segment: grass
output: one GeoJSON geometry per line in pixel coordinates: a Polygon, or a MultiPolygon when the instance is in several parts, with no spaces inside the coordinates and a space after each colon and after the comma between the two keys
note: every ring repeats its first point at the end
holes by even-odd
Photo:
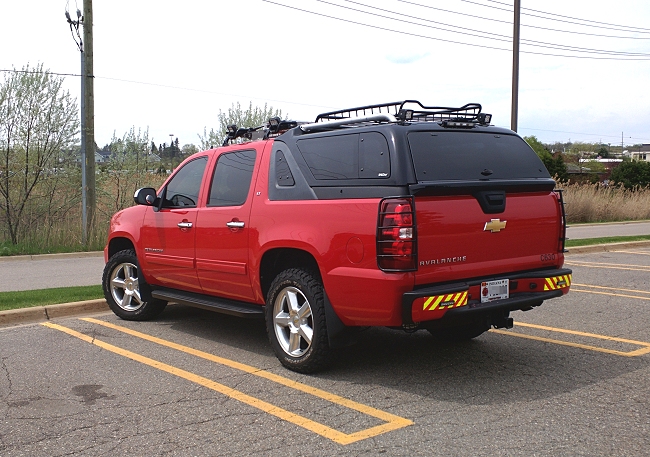
{"type": "Polygon", "coordinates": [[[632,189],[627,189],[620,187],[610,187],[599,184],[587,184],[565,183],[557,186],[564,190],[564,197],[567,220],[570,223],[608,222],[650,219],[650,188],[632,189]]]}
{"type": "Polygon", "coordinates": [[[592,245],[624,242],[641,241],[650,240],[650,235],[637,235],[635,236],[618,236],[595,238],[579,239],[575,239],[567,240],[566,247],[575,247],[592,245]]]}
{"type": "Polygon", "coordinates": [[[14,309],[65,303],[95,299],[99,299],[104,297],[101,284],[91,286],[70,287],[22,291],[0,292],[0,311],[14,309]]]}

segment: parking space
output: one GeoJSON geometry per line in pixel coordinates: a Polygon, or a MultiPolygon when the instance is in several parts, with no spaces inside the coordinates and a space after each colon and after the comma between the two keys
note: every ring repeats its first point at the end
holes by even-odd
{"type": "Polygon", "coordinates": [[[650,444],[650,407],[646,401],[650,392],[650,248],[616,252],[567,256],[567,265],[574,270],[572,292],[531,311],[513,313],[515,328],[508,330],[494,330],[463,344],[437,344],[423,331],[407,334],[389,329],[371,329],[363,333],[357,345],[341,350],[337,362],[329,371],[308,377],[282,369],[268,346],[263,324],[176,305],[170,307],[154,322],[125,322],[109,314],[0,330],[0,455],[128,454],[139,455],[243,455],[318,454],[461,455],[643,455],[650,444]]]}

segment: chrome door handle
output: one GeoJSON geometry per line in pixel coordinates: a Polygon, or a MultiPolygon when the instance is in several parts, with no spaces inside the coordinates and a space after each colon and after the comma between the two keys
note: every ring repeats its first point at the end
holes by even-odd
{"type": "Polygon", "coordinates": [[[187,229],[192,228],[193,224],[190,222],[181,222],[177,224],[178,227],[183,229],[183,228],[187,229]]]}
{"type": "Polygon", "coordinates": [[[226,223],[227,227],[232,228],[243,228],[245,225],[245,223],[241,221],[231,221],[226,223]]]}

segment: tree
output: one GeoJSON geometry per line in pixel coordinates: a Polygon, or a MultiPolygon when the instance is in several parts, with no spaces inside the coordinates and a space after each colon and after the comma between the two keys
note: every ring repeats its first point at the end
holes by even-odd
{"type": "MultiPolygon", "coordinates": [[[[15,70],[6,74],[4,80],[0,85],[0,211],[11,242],[16,245],[20,240],[23,227],[52,216],[51,211],[58,206],[52,200],[57,197],[57,187],[63,179],[62,170],[74,163],[74,157],[63,152],[72,150],[79,128],[77,102],[62,86],[64,78],[51,75],[41,64],[33,68],[27,65],[20,70],[15,70]],[[47,200],[53,204],[46,205],[47,200]]],[[[72,201],[61,204],[71,205],[72,201]]]]}
{"type": "Polygon", "coordinates": [[[536,153],[547,169],[550,175],[554,177],[560,182],[568,180],[568,174],[567,167],[562,156],[562,153],[557,153],[555,157],[549,152],[545,145],[538,140],[535,136],[528,136],[523,138],[536,153]]]}
{"type": "Polygon", "coordinates": [[[158,168],[158,164],[153,162],[150,147],[155,146],[150,139],[148,130],[142,131],[133,127],[120,138],[114,134],[108,147],[110,151],[110,159],[102,168],[102,172],[99,177],[107,193],[97,196],[108,203],[102,206],[110,208],[107,216],[134,203],[132,197],[136,189],[143,186],[149,173],[154,167],[158,168]]]}
{"type": "Polygon", "coordinates": [[[282,118],[282,114],[281,110],[275,110],[265,104],[263,108],[257,107],[253,107],[252,102],[249,103],[249,109],[243,110],[238,101],[237,104],[232,104],[231,108],[225,113],[220,110],[218,116],[219,128],[215,131],[212,127],[209,133],[205,126],[203,134],[198,135],[201,142],[200,146],[202,150],[213,148],[221,145],[226,137],[227,133],[227,128],[230,124],[245,128],[256,127],[267,124],[269,118],[276,117],[282,118]]]}
{"type": "Polygon", "coordinates": [[[631,189],[638,186],[643,187],[650,185],[650,162],[640,161],[625,161],[613,170],[609,180],[615,184],[621,184],[627,188],[631,189]]]}

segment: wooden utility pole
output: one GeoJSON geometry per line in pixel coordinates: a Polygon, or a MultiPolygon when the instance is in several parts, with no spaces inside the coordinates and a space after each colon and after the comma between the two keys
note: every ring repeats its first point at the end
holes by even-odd
{"type": "Polygon", "coordinates": [[[93,23],[92,0],[83,0],[83,47],[81,51],[82,57],[82,133],[83,158],[85,165],[85,174],[84,193],[86,198],[87,212],[84,222],[84,243],[88,242],[87,235],[91,233],[94,222],[96,203],[95,154],[94,125],[94,81],[93,58],[93,23]]]}
{"type": "Polygon", "coordinates": [[[514,0],[514,7],[513,30],[513,56],[512,79],[512,96],[511,119],[511,130],[516,132],[518,127],[518,104],[519,70],[519,56],[520,34],[520,0],[514,0]]]}

